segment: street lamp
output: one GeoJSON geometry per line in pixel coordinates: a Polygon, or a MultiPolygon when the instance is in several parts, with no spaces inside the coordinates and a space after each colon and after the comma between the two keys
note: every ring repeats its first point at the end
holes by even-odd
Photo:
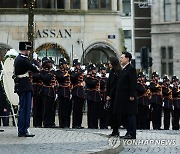
{"type": "Polygon", "coordinates": [[[30,0],[28,4],[28,41],[32,43],[32,47],[30,55],[31,60],[32,58],[33,51],[34,47],[34,12],[35,4],[36,0],[30,0]]]}

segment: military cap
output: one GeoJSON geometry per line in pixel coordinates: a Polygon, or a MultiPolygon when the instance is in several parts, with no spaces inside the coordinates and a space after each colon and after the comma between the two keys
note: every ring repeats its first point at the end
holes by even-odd
{"type": "Polygon", "coordinates": [[[88,71],[95,70],[96,69],[96,65],[91,63],[91,64],[88,65],[87,68],[88,71]]]}
{"type": "Polygon", "coordinates": [[[166,74],[163,78],[163,82],[165,82],[170,81],[170,80],[166,74]]]}
{"type": "Polygon", "coordinates": [[[175,75],[173,75],[172,78],[172,82],[179,81],[179,78],[175,75]]]}
{"type": "Polygon", "coordinates": [[[105,64],[100,64],[99,69],[100,70],[106,70],[106,68],[105,64]]]}
{"type": "Polygon", "coordinates": [[[143,72],[139,72],[137,76],[138,78],[145,77],[144,73],[143,72]]]}
{"type": "Polygon", "coordinates": [[[74,59],[73,62],[73,66],[80,65],[82,63],[78,60],[80,59],[74,59]]]}
{"type": "Polygon", "coordinates": [[[66,58],[60,58],[59,61],[59,65],[67,64],[67,62],[66,58]]]}
{"type": "Polygon", "coordinates": [[[47,57],[43,57],[42,60],[42,64],[47,63],[52,61],[47,57]]]}
{"type": "Polygon", "coordinates": [[[19,42],[19,50],[31,50],[32,48],[32,43],[30,42],[19,42]]]}
{"type": "Polygon", "coordinates": [[[159,74],[157,72],[153,72],[152,75],[152,77],[159,77],[159,74]]]}

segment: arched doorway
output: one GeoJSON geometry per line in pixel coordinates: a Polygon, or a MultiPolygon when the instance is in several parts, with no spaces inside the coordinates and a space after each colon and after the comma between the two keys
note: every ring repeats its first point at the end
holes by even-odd
{"type": "Polygon", "coordinates": [[[55,65],[59,65],[59,59],[63,57],[67,59],[68,62],[70,62],[70,58],[69,56],[63,48],[59,45],[52,43],[46,43],[42,45],[36,49],[36,53],[38,54],[38,58],[41,59],[44,57],[52,57],[53,61],[54,59],[55,65]]]}
{"type": "Polygon", "coordinates": [[[114,56],[116,56],[115,50],[109,45],[108,44],[99,42],[100,43],[96,43],[89,46],[84,52],[82,57],[82,61],[84,64],[88,64],[90,62],[95,63],[93,64],[107,63],[109,58],[109,57],[114,56]]]}
{"type": "Polygon", "coordinates": [[[8,50],[12,49],[12,47],[10,47],[10,46],[6,44],[0,43],[0,61],[4,60],[3,59],[3,58],[8,50]]]}

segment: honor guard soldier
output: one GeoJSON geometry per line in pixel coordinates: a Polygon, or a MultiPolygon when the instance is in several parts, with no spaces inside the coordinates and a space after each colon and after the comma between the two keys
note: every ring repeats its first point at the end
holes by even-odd
{"type": "Polygon", "coordinates": [[[33,126],[36,127],[42,127],[43,117],[43,101],[42,92],[43,86],[42,77],[40,73],[41,72],[36,72],[38,73],[32,73],[33,85],[33,126]]]}
{"type": "Polygon", "coordinates": [[[179,124],[180,116],[180,90],[179,86],[180,87],[179,83],[179,79],[175,76],[172,77],[172,82],[173,86],[172,89],[173,105],[173,114],[172,129],[175,130],[179,130],[180,122],[179,124]]]}
{"type": "Polygon", "coordinates": [[[100,129],[105,129],[109,128],[106,126],[108,126],[107,121],[108,120],[107,117],[108,119],[107,114],[108,114],[104,107],[105,107],[106,99],[106,95],[107,79],[106,66],[103,64],[101,64],[99,68],[100,85],[100,89],[101,99],[99,110],[100,116],[100,129]]]}
{"type": "Polygon", "coordinates": [[[35,136],[33,135],[28,132],[28,128],[30,127],[30,114],[31,108],[32,90],[32,84],[30,80],[29,73],[29,71],[36,72],[38,72],[38,69],[30,63],[30,61],[28,58],[31,48],[32,50],[31,42],[19,42],[19,47],[20,53],[16,58],[14,64],[14,76],[13,76],[15,83],[15,92],[18,94],[19,98],[19,106],[18,127],[18,137],[31,137],[35,136]]]}
{"type": "Polygon", "coordinates": [[[80,66],[81,64],[79,60],[78,59],[74,59],[73,62],[73,68],[70,73],[71,77],[70,75],[72,86],[72,93],[71,91],[72,97],[73,107],[72,128],[80,129],[84,127],[80,126],[82,125],[83,107],[84,103],[84,96],[85,98],[84,91],[84,72],[81,68],[80,66]]]}
{"type": "Polygon", "coordinates": [[[100,78],[96,76],[96,66],[93,64],[89,64],[87,70],[88,72],[85,81],[87,90],[86,95],[87,103],[88,107],[87,116],[88,124],[88,128],[97,129],[98,129],[98,118],[99,114],[98,111],[99,105],[101,101],[100,92],[100,78]]]}
{"type": "Polygon", "coordinates": [[[59,86],[57,92],[59,100],[59,124],[60,128],[69,128],[70,126],[70,118],[72,106],[70,99],[70,95],[71,85],[70,79],[69,68],[67,66],[67,62],[65,58],[60,58],[59,61],[59,68],[56,72],[56,76],[59,86]]]}
{"type": "Polygon", "coordinates": [[[139,72],[138,74],[137,85],[137,95],[138,107],[137,124],[137,128],[140,129],[148,129],[148,123],[149,107],[149,101],[147,91],[148,89],[147,88],[145,74],[144,76],[143,72],[139,72]]]}
{"type": "Polygon", "coordinates": [[[43,99],[43,124],[45,128],[52,128],[57,127],[54,124],[54,103],[56,92],[56,79],[55,75],[51,73],[52,64],[51,60],[46,57],[45,56],[42,60],[42,68],[41,73],[43,85],[42,95],[43,99]]]}
{"type": "Polygon", "coordinates": [[[150,83],[150,90],[152,94],[150,101],[150,103],[152,107],[152,119],[153,129],[157,129],[160,130],[161,128],[161,124],[162,108],[162,86],[158,83],[159,77],[158,73],[157,72],[153,72],[152,75],[152,79],[150,83]]]}
{"type": "Polygon", "coordinates": [[[166,76],[164,76],[163,79],[162,91],[163,97],[163,103],[162,107],[163,105],[164,117],[164,128],[165,130],[169,130],[170,124],[170,113],[172,114],[173,109],[173,105],[172,102],[173,104],[172,97],[172,91],[170,87],[170,81],[168,77],[166,76]]]}

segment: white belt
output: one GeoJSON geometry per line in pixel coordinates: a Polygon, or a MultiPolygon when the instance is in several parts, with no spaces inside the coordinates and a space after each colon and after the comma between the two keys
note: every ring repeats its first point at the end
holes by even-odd
{"type": "Polygon", "coordinates": [[[29,73],[28,72],[26,73],[21,75],[17,75],[18,79],[19,78],[29,77],[29,73]]]}

